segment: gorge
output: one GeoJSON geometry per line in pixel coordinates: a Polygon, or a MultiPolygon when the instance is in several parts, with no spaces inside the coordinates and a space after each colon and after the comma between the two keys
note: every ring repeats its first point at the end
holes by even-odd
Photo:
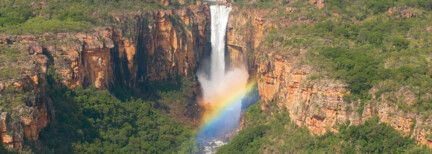
{"type": "MultiPolygon", "coordinates": [[[[375,145],[396,145],[384,148],[377,146],[378,152],[411,152],[432,147],[432,122],[429,105],[430,95],[429,46],[431,32],[427,4],[401,1],[383,4],[371,1],[363,1],[336,3],[332,0],[288,1],[222,1],[219,6],[203,1],[176,1],[164,0],[142,5],[154,5],[161,8],[108,13],[107,19],[102,17],[104,13],[94,11],[84,18],[75,18],[79,13],[51,14],[52,19],[66,22],[81,21],[91,24],[107,21],[111,24],[98,26],[86,32],[50,31],[32,34],[7,31],[14,28],[3,23],[0,32],[0,136],[6,150],[32,151],[36,153],[69,151],[94,153],[111,151],[119,153],[144,152],[188,153],[213,152],[222,145],[220,154],[234,149],[239,152],[254,151],[258,153],[311,153],[319,151],[342,153],[347,149],[359,153],[372,153],[377,151],[364,148],[363,141],[351,140],[352,136],[346,137],[347,132],[366,127],[393,133],[382,138],[390,138],[375,145]],[[297,145],[287,138],[298,139],[297,143],[305,145],[292,148],[287,144],[297,145]],[[66,143],[58,138],[74,138],[66,143]],[[340,144],[330,144],[332,138],[340,144]],[[323,150],[321,145],[330,146],[323,150]]],[[[35,20],[45,16],[49,11],[43,9],[57,7],[53,1],[38,1],[34,3],[23,3],[35,20]]],[[[4,18],[7,11],[0,10],[0,19],[4,18]]],[[[82,6],[79,2],[70,2],[72,6],[82,6]]],[[[127,2],[107,2],[103,4],[119,4],[127,2]]],[[[382,140],[374,137],[369,143],[382,140]]]]}

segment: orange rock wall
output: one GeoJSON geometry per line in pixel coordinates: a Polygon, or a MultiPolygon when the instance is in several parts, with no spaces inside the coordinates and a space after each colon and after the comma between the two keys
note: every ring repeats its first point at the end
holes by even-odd
{"type": "MultiPolygon", "coordinates": [[[[362,116],[357,112],[360,107],[360,103],[348,103],[343,100],[343,96],[349,93],[345,85],[333,80],[324,79],[318,80],[310,80],[308,78],[314,69],[306,65],[296,65],[296,57],[284,57],[280,55],[274,55],[268,54],[265,62],[258,62],[257,81],[262,101],[261,109],[271,114],[275,110],[279,110],[285,107],[289,113],[291,120],[298,125],[307,127],[313,134],[323,134],[328,131],[333,132],[338,132],[337,124],[347,123],[349,121],[351,125],[357,125],[362,123],[371,117],[378,116],[380,121],[388,124],[400,132],[405,136],[410,136],[415,139],[418,143],[432,147],[432,140],[427,138],[426,135],[432,133],[430,129],[432,125],[432,118],[413,113],[405,112],[399,109],[394,103],[390,103],[384,99],[374,99],[369,104],[364,106],[362,116]]],[[[395,99],[405,99],[403,97],[395,99]]]]}
{"type": "MultiPolygon", "coordinates": [[[[262,110],[270,114],[275,110],[280,110],[285,107],[289,113],[291,119],[296,125],[308,127],[312,134],[323,134],[328,131],[333,132],[338,132],[337,124],[350,122],[350,125],[357,125],[362,123],[371,117],[378,116],[381,122],[385,122],[403,134],[412,137],[419,143],[432,147],[432,140],[427,138],[426,135],[432,133],[431,126],[432,118],[425,117],[417,114],[404,112],[391,103],[382,99],[374,98],[370,104],[364,106],[362,115],[359,115],[360,102],[347,103],[343,99],[343,95],[350,93],[346,88],[347,85],[337,81],[320,77],[316,80],[309,79],[315,70],[308,65],[300,62],[304,61],[306,49],[301,49],[300,54],[295,54],[291,51],[282,51],[281,49],[268,47],[262,44],[267,33],[273,28],[277,29],[281,27],[291,26],[297,24],[314,24],[314,21],[293,21],[282,19],[275,21],[266,17],[272,10],[240,9],[233,7],[228,26],[227,40],[230,65],[236,65],[248,63],[249,71],[253,79],[255,77],[262,100],[262,110]]],[[[320,0],[311,0],[310,3],[315,5],[319,8],[324,7],[324,1],[320,0]]],[[[286,8],[286,12],[299,11],[294,8],[286,8]]],[[[404,100],[404,97],[398,97],[401,101],[408,102],[413,100],[404,100]]]]}
{"type": "Polygon", "coordinates": [[[62,83],[73,88],[79,86],[86,87],[92,85],[101,89],[106,89],[116,84],[122,84],[134,89],[141,83],[148,81],[165,80],[173,80],[179,75],[184,77],[194,76],[194,72],[202,58],[210,53],[210,17],[207,5],[194,5],[176,10],[163,10],[152,12],[140,12],[113,15],[116,24],[115,28],[107,27],[95,29],[92,33],[66,33],[35,35],[0,36],[0,44],[28,52],[31,61],[22,63],[26,65],[21,74],[13,78],[0,81],[0,94],[6,87],[13,86],[21,91],[32,90],[39,92],[42,96],[29,102],[25,102],[14,110],[6,113],[0,108],[1,117],[0,122],[0,135],[2,142],[8,146],[21,149],[25,137],[30,141],[36,141],[39,136],[39,132],[55,119],[54,110],[51,106],[52,103],[48,96],[44,96],[46,82],[45,75],[50,67],[61,77],[62,83]],[[10,122],[14,125],[6,125],[10,122]],[[127,24],[126,28],[121,26],[127,24]]]}
{"type": "MultiPolygon", "coordinates": [[[[55,116],[52,107],[52,103],[50,98],[44,96],[40,97],[36,97],[35,99],[28,100],[24,105],[18,106],[14,108],[14,112],[4,112],[0,107],[0,136],[4,144],[12,148],[21,149],[23,145],[24,137],[25,137],[30,141],[36,141],[39,136],[39,132],[49,124],[55,116]]],[[[30,88],[36,90],[43,90],[44,86],[46,83],[44,77],[36,75],[30,77],[28,76],[19,80],[11,82],[10,84],[6,84],[5,87],[0,87],[0,90],[9,86],[15,86],[17,89],[22,90],[28,89],[30,88]]]]}

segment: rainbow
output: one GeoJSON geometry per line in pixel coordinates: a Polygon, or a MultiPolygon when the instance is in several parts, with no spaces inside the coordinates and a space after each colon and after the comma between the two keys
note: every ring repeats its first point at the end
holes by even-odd
{"type": "Polygon", "coordinates": [[[222,118],[233,106],[240,105],[241,101],[240,100],[249,92],[255,88],[256,82],[252,82],[248,84],[243,88],[237,88],[236,90],[227,92],[225,93],[224,97],[211,104],[212,105],[206,104],[201,104],[203,105],[205,109],[205,113],[202,117],[201,124],[198,130],[198,134],[201,134],[202,132],[207,130],[211,128],[211,127],[215,127],[215,123],[222,119],[222,118]]]}

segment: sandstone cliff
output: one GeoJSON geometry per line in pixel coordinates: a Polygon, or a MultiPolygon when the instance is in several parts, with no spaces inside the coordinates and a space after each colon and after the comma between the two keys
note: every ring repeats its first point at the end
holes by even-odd
{"type": "MultiPolygon", "coordinates": [[[[92,33],[76,33],[48,34],[33,36],[0,36],[0,45],[15,48],[26,52],[30,59],[20,71],[18,76],[0,81],[0,98],[5,99],[8,95],[8,87],[13,87],[21,93],[34,93],[34,97],[27,98],[19,104],[0,109],[0,135],[3,143],[10,147],[21,148],[25,137],[31,141],[37,141],[39,132],[55,119],[55,113],[50,98],[44,94],[47,82],[45,76],[49,68],[53,68],[62,80],[62,84],[72,87],[93,85],[102,89],[106,89],[116,85],[125,85],[130,88],[137,88],[145,82],[153,81],[174,80],[178,75],[186,77],[193,75],[201,59],[209,54],[210,24],[208,5],[195,5],[190,7],[174,10],[163,10],[152,12],[140,12],[125,14],[116,14],[111,18],[116,24],[111,27],[98,28],[92,33]]],[[[295,20],[283,19],[274,20],[265,16],[275,10],[240,9],[234,6],[229,20],[227,36],[227,42],[229,65],[236,66],[248,63],[251,80],[256,80],[262,100],[262,109],[271,114],[273,110],[287,109],[293,122],[300,126],[305,126],[314,134],[322,134],[326,132],[338,132],[337,124],[346,123],[353,125],[360,124],[369,118],[376,115],[380,117],[380,121],[387,123],[404,134],[413,137],[418,142],[432,147],[432,140],[426,136],[431,133],[432,119],[418,114],[405,112],[387,102],[385,95],[374,99],[366,105],[362,105],[358,102],[347,102],[343,100],[343,96],[349,93],[345,84],[335,80],[323,78],[313,79],[314,68],[304,63],[305,53],[309,48],[303,48],[299,51],[282,51],[264,44],[266,34],[272,29],[299,24],[313,24],[314,22],[299,18],[295,20]]],[[[320,8],[324,7],[324,0],[310,0],[309,2],[320,8]]],[[[401,89],[399,95],[412,95],[412,92],[401,89]]],[[[291,12],[299,11],[295,8],[287,7],[284,11],[291,12]]],[[[397,97],[396,99],[409,102],[409,97],[397,97]]],[[[161,0],[164,4],[168,5],[170,1],[166,0],[161,0]]]]}
{"type": "MultiPolygon", "coordinates": [[[[358,102],[348,102],[343,100],[344,95],[349,94],[346,85],[336,80],[314,76],[315,69],[305,62],[307,47],[303,47],[294,51],[281,49],[273,46],[276,43],[276,47],[280,42],[270,42],[270,44],[266,44],[265,36],[273,29],[282,28],[288,26],[306,24],[310,25],[316,22],[312,20],[304,20],[301,18],[294,20],[282,18],[275,19],[267,16],[272,10],[243,9],[233,8],[229,23],[228,40],[228,47],[230,59],[230,65],[236,65],[246,62],[249,64],[249,70],[250,74],[254,74],[262,101],[261,109],[270,114],[275,110],[280,110],[286,107],[292,121],[299,126],[304,126],[309,129],[311,133],[319,135],[328,132],[338,132],[338,124],[347,123],[351,125],[357,125],[374,116],[378,116],[380,121],[388,124],[406,136],[410,136],[420,143],[432,147],[432,140],[427,137],[427,134],[431,133],[430,127],[432,118],[417,114],[403,111],[393,104],[386,100],[387,97],[396,97],[395,99],[409,103],[414,98],[410,97],[412,92],[402,89],[397,94],[391,93],[386,94],[378,98],[373,99],[365,105],[358,102]]],[[[319,8],[325,7],[323,1],[314,1],[310,0],[310,4],[315,4],[319,8]]],[[[299,11],[297,9],[288,7],[284,11],[291,12],[299,11]]],[[[374,93],[372,88],[370,94],[374,93]]]]}
{"type": "Polygon", "coordinates": [[[174,80],[178,76],[188,77],[194,75],[195,70],[203,57],[209,53],[210,25],[208,5],[194,5],[174,10],[163,10],[151,12],[140,12],[113,15],[112,19],[114,23],[112,27],[98,28],[91,33],[68,33],[16,36],[0,36],[1,47],[13,48],[25,53],[28,61],[20,60],[12,64],[21,67],[17,75],[0,81],[1,100],[7,100],[8,91],[11,87],[19,93],[25,93],[30,92],[36,95],[23,101],[18,101],[11,99],[18,103],[9,109],[1,109],[0,132],[3,143],[11,147],[21,148],[25,137],[30,141],[36,141],[41,130],[47,126],[50,121],[55,120],[54,111],[51,106],[53,102],[44,94],[47,82],[45,76],[49,72],[56,72],[63,85],[73,88],[77,86],[86,87],[92,85],[101,89],[107,89],[115,85],[123,85],[130,88],[138,89],[146,87],[138,87],[146,82],[168,80],[174,80]]]}
{"type": "MultiPolygon", "coordinates": [[[[404,97],[403,95],[391,94],[384,95],[378,99],[374,99],[363,107],[360,102],[347,102],[343,100],[343,96],[349,93],[345,85],[334,80],[324,79],[317,80],[310,77],[314,69],[309,66],[296,64],[296,56],[290,55],[270,54],[266,56],[267,61],[258,63],[257,81],[262,101],[262,109],[270,113],[275,109],[286,108],[290,115],[291,120],[298,125],[307,127],[313,134],[323,134],[328,131],[333,132],[338,132],[338,128],[337,124],[348,123],[351,125],[357,125],[374,116],[378,116],[381,122],[387,123],[404,135],[413,137],[418,142],[424,144],[430,147],[432,146],[432,140],[426,137],[430,134],[431,118],[418,114],[403,111],[394,104],[386,100],[385,97],[394,97],[399,101],[408,101],[409,97],[404,97]],[[360,108],[364,112],[358,112],[360,108]],[[271,106],[276,104],[276,108],[271,106]]],[[[404,92],[402,88],[399,93],[409,94],[409,92],[404,92]]]]}

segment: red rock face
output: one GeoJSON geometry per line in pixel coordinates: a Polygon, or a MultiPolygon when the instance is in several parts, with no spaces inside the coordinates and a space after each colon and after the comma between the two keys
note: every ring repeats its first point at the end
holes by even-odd
{"type": "MultiPolygon", "coordinates": [[[[24,138],[25,137],[30,141],[34,141],[38,140],[39,132],[51,122],[54,117],[54,112],[52,109],[52,103],[50,99],[46,96],[42,96],[30,100],[25,104],[14,107],[14,111],[5,112],[1,112],[0,119],[0,136],[4,144],[12,148],[21,149],[23,144],[24,138]]],[[[7,87],[12,86],[19,90],[30,89],[37,91],[42,91],[46,83],[45,77],[37,75],[32,76],[27,76],[23,78],[5,85],[5,87],[0,87],[0,90],[7,87]]]]}
{"type": "Polygon", "coordinates": [[[140,28],[124,30],[108,28],[102,28],[96,29],[94,33],[88,34],[81,33],[75,34],[58,34],[53,37],[45,35],[35,36],[8,36],[0,38],[1,42],[9,44],[12,46],[25,42],[29,45],[20,48],[38,56],[33,59],[41,64],[41,70],[45,72],[48,61],[47,57],[41,52],[44,47],[54,58],[54,67],[64,80],[63,83],[72,87],[94,85],[98,88],[106,89],[115,82],[124,82],[122,81],[115,81],[115,78],[121,77],[131,85],[140,81],[147,80],[153,81],[155,80],[174,79],[176,75],[187,76],[192,75],[202,57],[209,53],[210,25],[208,6],[202,5],[176,10],[163,10],[155,12],[117,15],[113,16],[117,23],[122,23],[129,19],[140,28]],[[49,40],[43,46],[35,40],[49,40]],[[124,31],[133,31],[132,34],[124,34],[124,31]],[[144,26],[141,26],[142,22],[144,20],[144,26]],[[115,64],[112,60],[118,60],[115,64]],[[62,42],[57,44],[55,41],[62,42]]]}
{"type": "MultiPolygon", "coordinates": [[[[270,113],[275,109],[270,107],[275,103],[278,111],[282,108],[286,108],[289,113],[291,120],[299,126],[305,126],[310,130],[312,134],[323,134],[328,131],[333,132],[338,132],[337,124],[345,123],[350,121],[350,125],[357,125],[364,122],[371,117],[378,116],[380,121],[388,124],[406,136],[411,136],[419,143],[432,147],[432,140],[424,136],[431,133],[430,127],[432,119],[418,114],[404,112],[397,107],[394,103],[389,102],[383,98],[379,99],[374,98],[370,104],[364,107],[361,117],[357,111],[360,107],[359,103],[349,103],[343,101],[343,96],[349,93],[345,85],[333,80],[322,79],[318,81],[308,79],[313,69],[305,65],[295,65],[297,57],[283,57],[279,55],[265,57],[269,60],[258,63],[257,81],[262,101],[262,110],[270,113]]],[[[397,99],[406,102],[411,102],[406,91],[401,89],[401,94],[391,95],[397,99]]]]}
{"type": "Polygon", "coordinates": [[[155,22],[155,24],[149,26],[149,29],[143,32],[143,40],[142,44],[144,49],[147,50],[147,57],[146,78],[151,81],[172,78],[177,75],[186,76],[193,74],[194,69],[197,67],[197,63],[205,53],[209,51],[207,44],[209,41],[210,25],[208,8],[201,8],[194,6],[190,9],[185,9],[169,11],[160,11],[153,14],[155,22]],[[173,20],[174,15],[178,15],[180,20],[180,21],[173,20]],[[186,26],[189,26],[193,28],[187,28],[186,26]]]}
{"type": "MultiPolygon", "coordinates": [[[[63,84],[73,87],[94,85],[100,89],[109,88],[112,84],[119,83],[134,87],[138,82],[172,79],[177,75],[186,76],[192,75],[203,56],[209,53],[210,26],[209,13],[207,6],[202,5],[176,10],[163,10],[155,12],[129,14],[112,16],[119,23],[124,23],[130,20],[141,27],[126,30],[109,28],[100,28],[89,34],[80,33],[76,34],[49,34],[37,36],[12,36],[0,37],[0,44],[14,46],[22,50],[26,50],[39,65],[28,65],[39,71],[25,71],[21,76],[10,80],[0,81],[0,91],[6,87],[13,86],[19,89],[29,89],[42,90],[47,81],[43,78],[48,65],[53,65],[63,80],[63,84]],[[48,57],[43,53],[44,49],[53,57],[48,57]],[[47,40],[47,43],[42,44],[36,40],[47,40]],[[133,32],[131,37],[128,31],[133,32]]],[[[240,13],[237,8],[233,8],[228,26],[227,38],[230,61],[230,65],[240,65],[248,62],[251,76],[255,76],[262,99],[262,109],[269,113],[276,109],[286,108],[290,114],[291,120],[298,125],[307,127],[314,134],[322,134],[328,131],[337,132],[336,124],[350,121],[350,125],[357,125],[376,115],[380,117],[380,121],[387,123],[404,134],[412,137],[418,142],[432,147],[432,140],[425,137],[432,132],[428,129],[432,124],[432,119],[415,114],[403,112],[383,99],[374,98],[372,105],[365,106],[361,116],[357,111],[361,106],[357,103],[343,102],[343,96],[349,93],[345,85],[333,80],[323,79],[317,81],[308,79],[314,71],[310,66],[296,64],[302,55],[286,55],[276,49],[260,47],[266,33],[272,28],[282,27],[309,21],[269,21],[263,15],[268,14],[269,10],[250,10],[246,14],[240,13]],[[258,53],[252,56],[247,54],[258,53]]],[[[23,107],[15,111],[20,117],[10,117],[11,113],[1,112],[0,121],[0,136],[3,143],[9,147],[21,148],[24,136],[31,141],[37,140],[39,132],[48,125],[51,120],[55,118],[48,98],[42,98],[29,106],[23,107]],[[8,120],[19,121],[11,125],[7,125],[8,120]],[[27,116],[23,113],[32,113],[27,116]]],[[[319,7],[321,1],[313,1],[319,7]]],[[[405,12],[404,16],[412,16],[412,14],[405,12]]],[[[286,11],[294,11],[291,7],[286,11]]]]}
{"type": "Polygon", "coordinates": [[[327,131],[337,132],[336,123],[350,120],[355,124],[359,116],[354,112],[347,111],[349,104],[342,102],[343,95],[350,93],[345,89],[345,85],[332,83],[332,81],[328,80],[317,82],[308,81],[307,77],[311,73],[312,69],[307,66],[296,66],[294,61],[290,61],[289,59],[293,60],[293,58],[284,58],[281,56],[277,55],[273,57],[267,57],[273,59],[273,60],[265,62],[259,64],[259,68],[257,74],[258,86],[262,100],[262,110],[270,112],[273,110],[270,106],[274,103],[280,108],[286,108],[293,122],[301,126],[305,126],[310,129],[313,134],[323,134],[327,131]]]}
{"type": "MultiPolygon", "coordinates": [[[[314,24],[314,21],[291,21],[287,20],[275,21],[266,18],[265,15],[271,10],[240,10],[233,8],[228,25],[228,32],[227,36],[228,48],[230,56],[230,64],[235,65],[246,62],[249,64],[249,73],[255,77],[262,100],[262,110],[270,114],[275,110],[280,110],[286,107],[292,121],[299,126],[304,126],[309,129],[312,134],[323,134],[328,131],[333,132],[338,132],[337,124],[350,122],[350,125],[357,125],[362,123],[371,117],[378,116],[381,122],[385,122],[406,136],[410,136],[416,140],[419,144],[424,144],[432,148],[432,140],[427,138],[426,135],[432,133],[430,129],[432,118],[422,116],[417,114],[404,112],[392,103],[382,98],[373,98],[371,105],[364,106],[362,116],[357,112],[360,107],[360,102],[354,102],[350,103],[343,100],[343,96],[350,93],[346,88],[346,85],[338,81],[327,79],[322,77],[318,80],[313,80],[309,79],[315,70],[306,64],[298,64],[300,60],[305,58],[304,54],[307,49],[299,54],[294,54],[290,51],[282,51],[262,45],[263,38],[270,29],[300,24],[314,24]],[[248,59],[248,54],[255,54],[255,60],[248,59]]],[[[399,94],[387,94],[391,96],[395,95],[397,100],[410,104],[414,100],[411,92],[401,89],[399,94]]],[[[410,17],[409,11],[401,11],[401,16],[410,17]]],[[[319,7],[322,1],[318,1],[314,0],[313,3],[319,7]]],[[[247,122],[242,121],[241,128],[247,122]]],[[[290,7],[287,11],[293,11],[290,7]]]]}
{"type": "MultiPolygon", "coordinates": [[[[13,78],[0,81],[0,93],[5,87],[13,86],[19,90],[35,90],[43,93],[46,83],[45,74],[49,65],[53,66],[64,84],[73,88],[79,86],[86,87],[92,85],[101,89],[106,89],[117,83],[134,88],[141,82],[148,81],[175,79],[177,75],[186,77],[193,75],[200,60],[209,53],[210,31],[210,17],[207,5],[196,5],[176,10],[163,10],[154,12],[122,14],[112,16],[118,24],[130,22],[129,28],[124,29],[102,28],[95,29],[93,33],[81,33],[71,34],[67,33],[18,36],[6,36],[0,37],[0,43],[23,51],[27,51],[32,62],[28,64],[22,74],[13,78]],[[44,40],[43,44],[37,40],[44,40]]],[[[22,105],[10,112],[0,112],[4,115],[0,121],[0,136],[4,144],[18,149],[22,147],[24,136],[30,141],[36,141],[39,136],[39,132],[44,128],[55,118],[49,96],[43,96],[32,101],[32,104],[22,105]],[[8,120],[13,121],[14,125],[6,125],[8,120]]]]}

